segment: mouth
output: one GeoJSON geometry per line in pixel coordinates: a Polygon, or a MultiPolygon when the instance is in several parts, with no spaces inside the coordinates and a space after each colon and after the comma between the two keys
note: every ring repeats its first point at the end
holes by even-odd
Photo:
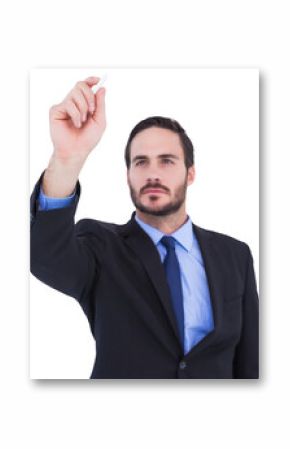
{"type": "Polygon", "coordinates": [[[144,190],[144,192],[142,193],[147,194],[153,194],[151,193],[155,194],[158,193],[158,194],[162,193],[165,194],[166,192],[164,190],[160,189],[152,188],[151,188],[144,190]]]}

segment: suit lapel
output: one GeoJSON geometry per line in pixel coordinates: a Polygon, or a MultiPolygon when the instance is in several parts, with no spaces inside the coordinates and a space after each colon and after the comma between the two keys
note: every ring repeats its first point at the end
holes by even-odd
{"type": "Polygon", "coordinates": [[[145,269],[161,302],[169,321],[175,335],[179,342],[178,330],[174,313],[171,304],[169,288],[167,282],[166,277],[159,253],[151,239],[146,233],[138,224],[134,218],[135,212],[134,212],[131,219],[124,227],[121,231],[122,236],[126,238],[126,242],[138,257],[145,269]]]}

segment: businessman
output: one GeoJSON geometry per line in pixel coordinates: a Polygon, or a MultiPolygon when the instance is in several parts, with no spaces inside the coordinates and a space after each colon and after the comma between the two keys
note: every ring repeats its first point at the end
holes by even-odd
{"type": "Polygon", "coordinates": [[[96,344],[96,357],[90,378],[145,379],[257,379],[259,375],[259,360],[258,297],[252,254],[247,244],[229,236],[202,228],[193,223],[186,211],[186,191],[195,179],[194,150],[191,140],[178,122],[166,117],[150,117],[137,124],[131,132],[125,150],[128,186],[135,209],[129,221],[124,226],[92,219],[83,219],[75,223],[74,217],[81,193],[79,174],[90,153],[100,141],[106,127],[105,106],[105,89],[101,88],[94,94],[92,87],[100,81],[98,77],[90,77],[77,83],[60,104],[52,106],[50,110],[50,128],[53,151],[48,166],[40,176],[31,196],[31,272],[42,282],[76,299],[86,315],[96,344]]]}

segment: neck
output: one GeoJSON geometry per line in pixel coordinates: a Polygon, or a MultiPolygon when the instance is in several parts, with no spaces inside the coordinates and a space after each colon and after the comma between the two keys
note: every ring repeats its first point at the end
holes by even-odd
{"type": "Polygon", "coordinates": [[[179,210],[171,214],[164,216],[158,216],[142,212],[136,208],[136,213],[137,217],[147,224],[148,224],[158,229],[162,232],[166,234],[170,234],[174,232],[178,229],[187,221],[188,217],[184,207],[179,210]]]}

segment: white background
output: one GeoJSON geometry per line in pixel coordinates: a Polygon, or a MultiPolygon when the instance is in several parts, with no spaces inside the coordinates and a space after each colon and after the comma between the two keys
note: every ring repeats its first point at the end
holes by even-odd
{"type": "Polygon", "coordinates": [[[268,446],[289,447],[288,421],[289,385],[289,260],[289,214],[288,210],[289,172],[289,19],[286,1],[182,1],[110,2],[84,2],[10,2],[5,10],[1,6],[1,153],[2,157],[1,184],[2,195],[1,246],[2,263],[1,326],[1,446],[8,448],[27,446],[34,448],[77,448],[95,444],[101,447],[179,447],[192,444],[208,448],[238,448],[268,446]],[[29,71],[32,67],[57,67],[64,68],[102,66],[127,67],[162,66],[223,67],[258,67],[261,73],[260,90],[261,213],[260,226],[261,379],[256,381],[125,382],[101,381],[33,381],[29,379],[29,198],[30,194],[29,169],[29,93],[28,89],[29,71]]]}
{"type": "MultiPolygon", "coordinates": [[[[83,69],[33,69],[30,75],[30,191],[47,165],[52,152],[52,146],[49,133],[48,111],[52,104],[60,102],[77,82],[91,75],[101,76],[107,72],[106,91],[106,112],[108,126],[102,139],[88,159],[80,175],[82,193],[75,219],[89,217],[111,222],[124,223],[129,220],[134,209],[126,183],[126,169],[124,159],[124,149],[131,129],[141,120],[153,114],[176,118],[186,130],[195,147],[196,180],[188,190],[187,210],[194,223],[206,228],[229,234],[248,243],[252,251],[259,281],[259,86],[259,74],[257,69],[247,69],[135,68],[92,68],[83,69]]],[[[72,299],[45,286],[31,276],[30,283],[30,377],[36,379],[89,379],[94,362],[95,348],[87,321],[77,303],[72,299]]]]}

